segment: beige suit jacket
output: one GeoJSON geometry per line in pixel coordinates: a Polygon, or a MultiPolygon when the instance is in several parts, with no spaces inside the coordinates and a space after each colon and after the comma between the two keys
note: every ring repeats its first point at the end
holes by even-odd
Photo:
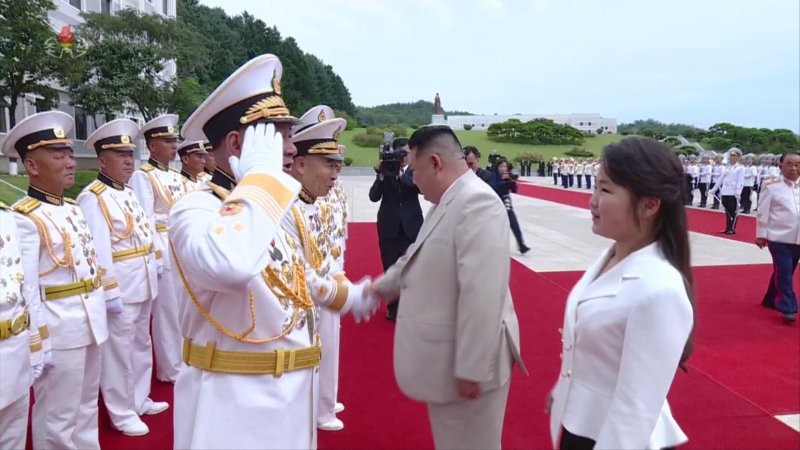
{"type": "Polygon", "coordinates": [[[480,382],[484,393],[498,388],[508,381],[514,360],[525,371],[520,355],[519,327],[508,285],[510,268],[509,223],[505,208],[496,193],[471,171],[467,171],[445,193],[438,204],[429,211],[415,243],[411,245],[405,255],[376,282],[380,291],[390,298],[402,297],[397,318],[394,354],[395,375],[402,391],[408,396],[419,401],[442,403],[460,400],[456,387],[456,378],[480,382]]]}

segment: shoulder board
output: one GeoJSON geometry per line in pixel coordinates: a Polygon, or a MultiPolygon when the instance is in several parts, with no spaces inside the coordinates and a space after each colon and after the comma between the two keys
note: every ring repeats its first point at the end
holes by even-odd
{"type": "Polygon", "coordinates": [[[13,210],[23,214],[28,214],[40,206],[41,202],[38,200],[30,197],[27,197],[15,203],[12,207],[13,210]]]}
{"type": "Polygon", "coordinates": [[[230,193],[230,192],[220,186],[217,185],[211,182],[206,182],[207,186],[211,189],[212,193],[223,201],[227,198],[230,193]]]}
{"type": "Polygon", "coordinates": [[[154,166],[150,165],[149,163],[145,163],[140,166],[140,170],[147,172],[154,170],[154,166]]]}
{"type": "Polygon", "coordinates": [[[106,190],[106,185],[102,182],[98,180],[93,181],[89,186],[89,190],[94,193],[94,194],[99,195],[106,190]]]}
{"type": "Polygon", "coordinates": [[[77,202],[73,199],[66,197],[63,198],[64,203],[75,205],[77,205],[77,202]]]}
{"type": "Polygon", "coordinates": [[[9,209],[9,206],[3,202],[1,200],[0,203],[0,209],[6,210],[9,209]]]}

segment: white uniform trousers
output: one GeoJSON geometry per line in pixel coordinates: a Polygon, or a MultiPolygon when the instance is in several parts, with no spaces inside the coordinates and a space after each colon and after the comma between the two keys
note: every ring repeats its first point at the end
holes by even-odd
{"type": "Polygon", "coordinates": [[[98,399],[102,349],[94,343],[88,346],[68,350],[52,349],[54,366],[45,369],[41,377],[34,382],[35,401],[33,406],[32,423],[33,445],[34,450],[54,449],[99,449],[98,412],[98,399]]]}
{"type": "Polygon", "coordinates": [[[335,418],[334,408],[337,401],[338,387],[339,361],[340,333],[340,315],[327,309],[322,308],[320,312],[318,328],[322,345],[322,354],[319,371],[319,403],[317,411],[317,423],[320,424],[335,418]]]}
{"type": "Polygon", "coordinates": [[[28,414],[30,395],[27,388],[26,392],[18,399],[0,410],[0,449],[7,450],[24,450],[26,446],[26,441],[28,421],[28,414]]]}
{"type": "Polygon", "coordinates": [[[152,325],[153,345],[155,356],[156,378],[161,381],[175,383],[182,363],[182,338],[180,330],[178,317],[179,307],[172,279],[171,270],[165,269],[158,281],[158,295],[152,304],[153,321],[152,325]]]}
{"type": "Polygon", "coordinates": [[[139,412],[149,394],[152,372],[152,352],[149,331],[150,301],[129,304],[124,304],[122,313],[116,315],[108,314],[109,338],[103,345],[102,372],[100,385],[104,401],[113,425],[118,429],[123,429],[139,422],[139,412]]]}
{"type": "Polygon", "coordinates": [[[483,394],[479,399],[471,400],[464,400],[448,403],[428,403],[428,410],[436,449],[500,449],[503,424],[507,400],[510,384],[510,380],[499,388],[483,394]]]}

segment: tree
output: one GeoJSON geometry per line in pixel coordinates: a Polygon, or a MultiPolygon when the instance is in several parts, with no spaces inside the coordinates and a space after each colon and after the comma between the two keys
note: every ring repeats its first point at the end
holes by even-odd
{"type": "Polygon", "coordinates": [[[2,0],[0,4],[0,106],[8,107],[10,112],[10,128],[16,125],[15,111],[20,98],[27,94],[34,94],[41,97],[40,104],[49,107],[53,106],[58,98],[58,93],[52,86],[62,63],[45,52],[48,39],[54,39],[56,34],[50,25],[47,12],[55,7],[53,0],[2,0]]]}
{"type": "Polygon", "coordinates": [[[89,113],[110,116],[117,112],[133,112],[142,115],[146,121],[177,107],[185,111],[206,93],[194,79],[171,77],[168,68],[180,56],[192,53],[194,60],[205,61],[204,51],[196,32],[183,28],[175,21],[156,14],[148,14],[132,9],[123,9],[113,16],[100,13],[82,13],[85,23],[79,26],[78,31],[88,45],[88,51],[82,58],[76,59],[73,68],[65,73],[64,80],[71,95],[71,103],[82,106],[89,113]]]}

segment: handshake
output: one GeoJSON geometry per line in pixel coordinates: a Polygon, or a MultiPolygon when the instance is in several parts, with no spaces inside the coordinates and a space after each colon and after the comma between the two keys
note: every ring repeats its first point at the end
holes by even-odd
{"type": "Polygon", "coordinates": [[[345,304],[340,311],[341,316],[351,312],[357,324],[363,321],[369,321],[376,312],[380,304],[380,291],[376,289],[375,284],[370,277],[366,277],[357,282],[348,284],[348,293],[345,304]]]}

